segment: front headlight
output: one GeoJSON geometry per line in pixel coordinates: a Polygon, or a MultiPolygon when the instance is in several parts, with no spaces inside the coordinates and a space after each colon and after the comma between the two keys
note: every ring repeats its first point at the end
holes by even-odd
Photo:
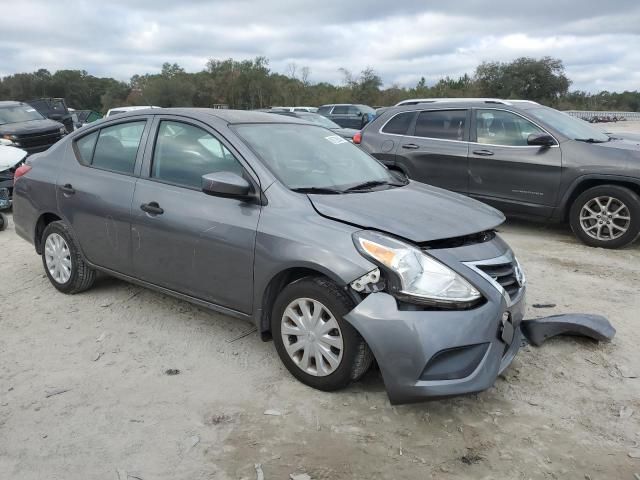
{"type": "Polygon", "coordinates": [[[0,145],[5,146],[14,146],[15,144],[15,139],[16,137],[12,135],[5,135],[1,137],[0,138],[0,145]]]}
{"type": "Polygon", "coordinates": [[[397,280],[397,285],[390,284],[391,293],[403,300],[413,303],[418,303],[437,306],[445,308],[467,308],[478,302],[481,298],[481,294],[466,280],[454,271],[410,244],[405,243],[383,234],[372,231],[362,231],[354,233],[354,241],[357,248],[363,255],[393,274],[397,280]]]}
{"type": "Polygon", "coordinates": [[[64,126],[60,128],[59,133],[62,135],[66,135],[67,132],[66,127],[65,128],[64,126]]]}

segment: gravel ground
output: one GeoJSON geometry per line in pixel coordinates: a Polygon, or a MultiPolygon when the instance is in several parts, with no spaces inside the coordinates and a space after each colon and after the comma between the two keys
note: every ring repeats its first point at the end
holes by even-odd
{"type": "Polygon", "coordinates": [[[340,393],[317,392],[295,381],[280,363],[272,343],[263,343],[256,333],[234,340],[252,325],[110,278],[101,278],[92,290],[76,296],[61,295],[50,285],[31,246],[17,237],[11,225],[0,237],[0,363],[0,477],[10,479],[257,479],[256,463],[267,479],[288,479],[290,474],[308,473],[312,479],[615,479],[640,479],[640,333],[639,322],[640,243],[620,251],[592,249],[577,243],[567,228],[511,221],[499,229],[521,259],[529,281],[528,303],[554,303],[554,308],[528,310],[528,317],[574,312],[605,314],[617,329],[617,337],[608,345],[568,337],[552,339],[539,348],[525,347],[492,389],[472,396],[406,406],[390,406],[378,371],[372,370],[361,382],[340,393]]]}

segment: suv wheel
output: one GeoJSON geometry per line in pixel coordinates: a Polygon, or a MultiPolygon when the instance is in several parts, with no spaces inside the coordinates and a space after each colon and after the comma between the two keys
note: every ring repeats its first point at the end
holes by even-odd
{"type": "Polygon", "coordinates": [[[291,374],[303,383],[319,390],[330,391],[341,389],[364,375],[372,363],[373,356],[365,341],[353,327],[342,318],[355,306],[350,298],[332,282],[322,277],[307,277],[293,283],[284,288],[276,300],[272,312],[271,327],[276,349],[282,361],[291,374]]]}
{"type": "Polygon", "coordinates": [[[6,229],[8,225],[8,217],[4,214],[0,212],[0,231],[2,231],[6,229]]]}
{"type": "Polygon", "coordinates": [[[627,188],[615,185],[602,185],[586,190],[576,199],[571,207],[570,216],[570,224],[575,235],[586,244],[590,246],[606,248],[621,248],[631,243],[637,238],[640,231],[640,199],[637,194],[627,188]]]}
{"type": "Polygon", "coordinates": [[[42,238],[42,259],[45,271],[50,281],[56,289],[64,293],[73,294],[81,292],[90,288],[95,280],[95,271],[85,262],[75,241],[68,227],[61,220],[49,224],[44,230],[42,238]]]}

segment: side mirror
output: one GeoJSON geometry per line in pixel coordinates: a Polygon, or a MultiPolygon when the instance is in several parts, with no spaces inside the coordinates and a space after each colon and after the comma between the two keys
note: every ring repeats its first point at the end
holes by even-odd
{"type": "Polygon", "coordinates": [[[547,147],[552,146],[556,144],[555,140],[549,135],[545,133],[533,133],[528,136],[527,141],[528,145],[534,146],[538,146],[547,147]]]}
{"type": "Polygon", "coordinates": [[[251,185],[246,179],[235,173],[227,171],[222,171],[208,174],[202,176],[202,191],[209,195],[225,197],[245,198],[251,195],[251,185]]]}

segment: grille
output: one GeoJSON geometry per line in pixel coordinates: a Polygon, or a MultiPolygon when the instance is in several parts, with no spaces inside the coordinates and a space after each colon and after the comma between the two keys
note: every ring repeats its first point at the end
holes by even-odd
{"type": "Polygon", "coordinates": [[[514,261],[509,262],[490,264],[476,264],[475,267],[490,277],[504,289],[508,294],[511,300],[515,299],[521,287],[519,280],[518,282],[517,265],[514,261]]]}
{"type": "Polygon", "coordinates": [[[28,134],[22,134],[18,136],[18,140],[23,148],[28,151],[37,149],[39,151],[44,150],[58,141],[61,137],[59,129],[50,131],[28,134]]]}
{"type": "Polygon", "coordinates": [[[0,200],[8,200],[10,196],[10,192],[8,188],[0,188],[0,200]]]}

